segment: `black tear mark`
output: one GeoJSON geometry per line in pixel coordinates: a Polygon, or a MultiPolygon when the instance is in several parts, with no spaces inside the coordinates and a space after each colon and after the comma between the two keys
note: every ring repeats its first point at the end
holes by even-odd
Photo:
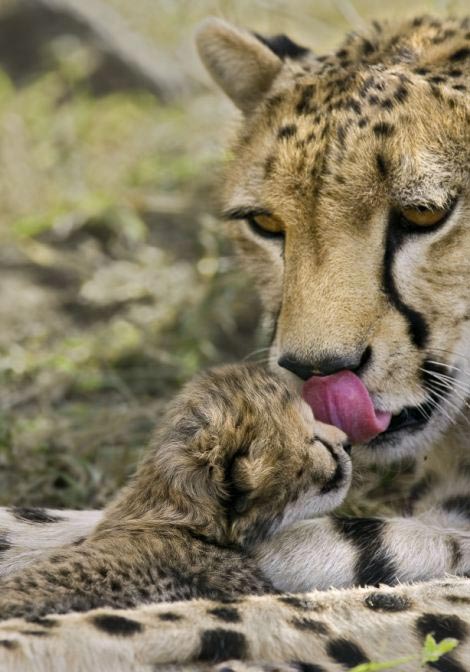
{"type": "Polygon", "coordinates": [[[409,335],[414,345],[418,348],[422,349],[425,347],[429,337],[429,328],[423,316],[417,311],[408,306],[402,299],[396,287],[393,272],[393,264],[396,253],[400,248],[403,242],[405,235],[400,229],[399,223],[397,220],[399,213],[392,211],[389,220],[386,238],[383,269],[383,290],[387,295],[391,303],[402,316],[407,320],[409,335]]]}
{"type": "Polygon", "coordinates": [[[333,516],[333,522],[338,532],[356,547],[357,555],[355,571],[357,585],[366,585],[377,586],[381,583],[392,585],[397,583],[396,568],[391,558],[387,554],[383,542],[383,536],[387,523],[379,518],[350,518],[333,516]]]}
{"type": "Polygon", "coordinates": [[[241,618],[239,613],[237,609],[233,607],[217,607],[210,610],[206,613],[226,622],[240,622],[241,618]]]}
{"type": "Polygon", "coordinates": [[[396,612],[403,611],[410,609],[412,605],[408,597],[401,595],[391,593],[373,592],[368,595],[365,599],[364,602],[367,607],[373,610],[396,612]]]}
{"type": "Polygon", "coordinates": [[[101,614],[92,618],[91,621],[97,628],[111,635],[122,636],[130,636],[142,632],[144,627],[139,623],[137,621],[113,614],[101,614]]]}
{"type": "Polygon", "coordinates": [[[297,44],[284,34],[280,34],[270,37],[266,37],[254,32],[255,37],[266,46],[281,59],[289,58],[294,59],[299,59],[307,55],[310,51],[309,49],[297,44]]]}
{"type": "Polygon", "coordinates": [[[348,668],[351,668],[357,665],[370,662],[362,648],[353,642],[344,638],[340,638],[329,641],[327,645],[327,653],[332,659],[348,668]]]}
{"type": "Polygon", "coordinates": [[[238,631],[221,629],[216,629],[212,630],[207,630],[202,633],[201,640],[201,646],[198,658],[198,661],[216,663],[231,659],[243,660],[247,658],[248,650],[246,639],[244,635],[238,631]]]}
{"type": "Polygon", "coordinates": [[[54,523],[62,521],[64,519],[58,516],[51,514],[42,508],[20,507],[13,507],[9,510],[17,520],[35,523],[54,523]]]}

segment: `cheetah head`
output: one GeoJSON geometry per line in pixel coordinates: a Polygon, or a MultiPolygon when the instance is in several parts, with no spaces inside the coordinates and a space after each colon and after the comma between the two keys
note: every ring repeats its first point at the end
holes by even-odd
{"type": "MultiPolygon", "coordinates": [[[[470,21],[440,21],[423,18],[392,28],[375,24],[366,36],[351,35],[336,53],[319,57],[283,36],[263,38],[215,19],[208,19],[198,30],[197,45],[210,74],[240,109],[242,118],[225,180],[225,215],[243,260],[253,269],[272,332],[271,356],[274,369],[298,389],[320,376],[332,376],[334,382],[352,375],[354,391],[349,400],[343,383],[333,400],[340,424],[349,434],[350,420],[341,425],[347,404],[359,418],[365,399],[376,418],[362,424],[357,451],[369,459],[393,459],[414,453],[436,439],[458,420],[467,401],[470,379],[465,367],[470,355],[470,197],[469,173],[470,97],[470,21]],[[387,419],[378,431],[377,417],[387,419]]],[[[322,420],[333,422],[335,413],[330,411],[322,420]]]]}
{"type": "Polygon", "coordinates": [[[195,530],[223,545],[234,544],[245,547],[260,541],[296,521],[330,512],[345,499],[351,480],[351,461],[345,449],[346,438],[343,432],[332,426],[315,422],[310,407],[282,381],[261,367],[253,365],[223,367],[207,372],[188,385],[173,405],[169,424],[174,428],[169,439],[158,443],[157,455],[150,455],[152,473],[158,474],[159,497],[167,503],[172,502],[178,511],[187,513],[195,530]]]}

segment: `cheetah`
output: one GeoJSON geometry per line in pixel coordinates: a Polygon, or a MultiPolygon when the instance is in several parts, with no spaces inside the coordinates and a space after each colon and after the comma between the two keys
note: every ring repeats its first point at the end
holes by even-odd
{"type": "MultiPolygon", "coordinates": [[[[470,468],[468,428],[470,333],[469,143],[470,19],[419,17],[396,24],[374,22],[367,32],[349,35],[336,51],[322,56],[282,35],[266,38],[217,19],[209,19],[198,29],[197,46],[210,75],[240,110],[240,121],[224,180],[223,217],[243,263],[252,273],[263,304],[273,373],[308,402],[317,421],[339,427],[351,438],[354,479],[347,502],[349,515],[338,513],[298,521],[256,544],[251,553],[264,577],[285,594],[243,595],[221,615],[224,601],[204,599],[113,610],[107,607],[82,614],[74,612],[31,624],[21,618],[0,623],[1,661],[6,669],[49,669],[67,660],[68,669],[86,669],[90,654],[97,670],[204,669],[217,664],[223,669],[277,669],[334,672],[366,663],[410,656],[400,669],[415,672],[422,640],[431,632],[437,640],[452,637],[459,641],[457,648],[431,664],[435,670],[461,672],[470,669],[470,468]]],[[[28,564],[57,553],[62,543],[92,534],[103,513],[4,511],[2,573],[21,576],[28,564]]]]}
{"type": "Polygon", "coordinates": [[[336,427],[315,422],[310,407],[282,381],[255,364],[223,367],[206,373],[188,385],[170,407],[144,461],[133,478],[104,513],[102,520],[84,541],[66,547],[0,582],[0,618],[21,617],[40,619],[51,613],[81,612],[102,606],[134,607],[141,603],[174,601],[203,597],[228,601],[241,596],[272,593],[275,587],[262,573],[250,551],[256,544],[295,522],[332,511],[342,502],[350,485],[351,469],[346,436],[336,427]]]}

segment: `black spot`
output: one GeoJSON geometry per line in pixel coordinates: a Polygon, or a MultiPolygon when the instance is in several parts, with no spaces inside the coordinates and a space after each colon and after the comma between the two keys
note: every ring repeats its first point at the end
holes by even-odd
{"type": "Polygon", "coordinates": [[[13,650],[18,648],[18,642],[11,640],[7,640],[3,639],[5,640],[0,640],[0,647],[2,647],[9,650],[13,650]]]}
{"type": "Polygon", "coordinates": [[[468,626],[462,619],[457,616],[445,614],[437,614],[427,613],[419,617],[416,622],[416,627],[419,634],[424,638],[429,634],[432,634],[437,642],[449,637],[457,639],[460,643],[465,640],[468,632],[468,626]]]}
{"type": "Polygon", "coordinates": [[[351,668],[360,664],[370,662],[361,647],[351,641],[344,638],[340,638],[329,641],[327,645],[327,653],[332,659],[348,668],[351,668]]]}
{"type": "Polygon", "coordinates": [[[6,552],[12,548],[12,546],[10,542],[9,542],[6,534],[0,534],[0,555],[6,552]]]}
{"type": "Polygon", "coordinates": [[[278,138],[280,139],[289,138],[295,135],[297,131],[297,126],[294,124],[288,124],[281,127],[278,132],[278,138]]]}
{"type": "Polygon", "coordinates": [[[407,88],[402,85],[402,86],[399,87],[395,93],[395,97],[396,99],[399,103],[403,103],[406,99],[408,96],[408,92],[407,88]]]}
{"type": "Polygon", "coordinates": [[[296,106],[296,112],[299,114],[310,114],[313,110],[310,104],[310,102],[315,90],[315,86],[313,84],[309,84],[303,88],[301,96],[299,101],[296,106]]]}
{"type": "Polygon", "coordinates": [[[19,507],[12,507],[10,511],[17,520],[35,523],[51,523],[60,522],[64,518],[48,513],[45,509],[41,508],[19,507]]]}
{"type": "Polygon", "coordinates": [[[217,608],[210,609],[207,613],[226,622],[240,622],[241,620],[239,613],[236,608],[232,607],[215,607],[217,608]]]}
{"type": "Polygon", "coordinates": [[[460,545],[458,541],[455,537],[449,536],[447,539],[447,543],[451,557],[451,568],[454,569],[459,565],[462,559],[462,550],[460,545]]]}
{"type": "Polygon", "coordinates": [[[384,109],[390,110],[393,109],[394,105],[394,101],[390,98],[385,98],[381,103],[381,107],[384,109]]]}
{"type": "Polygon", "coordinates": [[[453,604],[461,604],[470,605],[470,596],[469,596],[448,595],[445,599],[449,602],[453,604]]]}
{"type": "Polygon", "coordinates": [[[454,90],[462,92],[464,92],[468,89],[462,84],[455,84],[457,85],[453,85],[452,88],[454,90]]]}
{"type": "Polygon", "coordinates": [[[434,75],[434,76],[429,77],[429,82],[431,82],[435,84],[440,84],[446,82],[446,78],[442,76],[438,75],[434,75]]]}
{"type": "Polygon", "coordinates": [[[199,661],[214,663],[223,662],[221,661],[232,659],[242,660],[246,658],[248,654],[248,649],[245,636],[241,633],[236,631],[221,629],[203,631],[201,638],[201,646],[198,658],[199,661]]]}
{"type": "Polygon", "coordinates": [[[426,474],[411,487],[407,501],[407,505],[409,513],[412,513],[415,504],[423,497],[428,494],[435,482],[435,476],[431,473],[426,474]]]}
{"type": "Polygon", "coordinates": [[[143,625],[137,622],[137,621],[113,614],[101,614],[92,618],[91,621],[96,627],[110,635],[125,636],[129,636],[143,631],[143,625]]]}
{"type": "Polygon", "coordinates": [[[310,631],[311,632],[322,635],[326,635],[329,633],[329,629],[327,625],[320,621],[314,619],[302,617],[292,619],[291,624],[296,628],[300,630],[310,631]]]}
{"type": "Polygon", "coordinates": [[[411,608],[411,602],[407,596],[390,593],[372,592],[364,600],[366,606],[371,609],[375,610],[395,612],[404,611],[411,608]]]}
{"type": "Polygon", "coordinates": [[[371,54],[375,51],[375,47],[374,46],[369,40],[365,39],[364,38],[362,45],[361,50],[362,48],[362,53],[367,56],[371,54]]]}
{"type": "Polygon", "coordinates": [[[379,122],[374,124],[372,128],[373,131],[376,136],[387,137],[394,133],[394,126],[386,122],[379,122]]]}
{"type": "Polygon", "coordinates": [[[367,585],[378,586],[381,582],[392,586],[397,582],[395,566],[391,558],[387,556],[386,550],[382,541],[387,522],[377,518],[351,518],[334,516],[333,521],[338,532],[356,547],[357,553],[355,572],[358,585],[367,585]]]}
{"type": "Polygon", "coordinates": [[[380,100],[378,96],[374,94],[373,94],[369,96],[368,101],[370,105],[375,105],[379,104],[380,100]]]}
{"type": "Polygon", "coordinates": [[[292,665],[296,667],[300,672],[326,672],[325,668],[315,664],[301,661],[292,661],[292,665]]]}
{"type": "MultiPolygon", "coordinates": [[[[416,627],[418,632],[424,639],[428,634],[432,634],[437,642],[448,637],[454,638],[461,642],[465,640],[468,632],[468,626],[463,620],[456,616],[445,614],[424,614],[416,620],[416,627]]],[[[453,658],[452,654],[446,654],[440,657],[438,661],[432,663],[428,663],[428,666],[441,672],[466,672],[465,668],[453,658]]]]}
{"type": "Polygon", "coordinates": [[[462,495],[456,495],[445,500],[441,505],[444,510],[450,513],[457,513],[470,519],[470,496],[462,495]]]}
{"type": "Polygon", "coordinates": [[[465,668],[459,663],[449,654],[444,654],[446,655],[441,656],[438,661],[429,663],[426,665],[429,667],[439,671],[440,672],[468,672],[468,668],[465,668]]]}
{"type": "Polygon", "coordinates": [[[83,544],[86,540],[86,537],[81,537],[79,538],[73,542],[72,541],[72,546],[79,546],[83,544]]]}
{"type": "Polygon", "coordinates": [[[158,618],[163,621],[168,621],[170,622],[182,620],[182,616],[173,612],[164,612],[160,614],[159,613],[158,618]]]}
{"type": "Polygon", "coordinates": [[[385,160],[382,154],[380,154],[380,153],[376,155],[376,160],[377,168],[382,177],[386,177],[388,173],[388,168],[385,160]]]}
{"type": "Polygon", "coordinates": [[[461,77],[463,73],[462,70],[458,69],[451,69],[450,71],[449,69],[448,75],[452,77],[461,77]]]}
{"type": "Polygon", "coordinates": [[[450,60],[453,61],[460,61],[470,57],[470,49],[468,48],[461,48],[455,52],[450,56],[450,60]]]}
{"type": "Polygon", "coordinates": [[[360,103],[355,99],[354,98],[350,98],[347,102],[346,107],[351,110],[358,115],[360,115],[362,110],[361,107],[360,103]]]}
{"type": "Polygon", "coordinates": [[[120,592],[122,589],[122,585],[119,581],[115,580],[112,580],[110,583],[110,587],[113,592],[120,592]]]}
{"type": "Polygon", "coordinates": [[[283,595],[279,597],[279,601],[283,602],[283,603],[298,609],[305,610],[311,609],[311,603],[304,599],[297,597],[293,595],[283,595]]]}
{"type": "Polygon", "coordinates": [[[408,328],[410,337],[415,346],[419,348],[424,348],[428,340],[429,332],[428,326],[423,316],[418,312],[410,307],[402,300],[396,287],[393,272],[393,262],[396,253],[400,248],[407,233],[401,229],[400,222],[401,222],[399,213],[392,211],[390,216],[385,247],[383,274],[383,290],[388,296],[393,306],[404,316],[408,323],[408,328]]]}
{"type": "Polygon", "coordinates": [[[359,119],[358,123],[358,127],[360,128],[364,128],[368,123],[368,121],[369,121],[367,117],[362,117],[364,118],[359,119]]]}
{"type": "Polygon", "coordinates": [[[301,46],[293,42],[290,38],[285,35],[281,34],[270,37],[265,37],[256,33],[255,34],[256,38],[266,46],[281,59],[283,59],[287,57],[293,59],[299,59],[305,56],[309,53],[309,49],[301,46]]]}
{"type": "Polygon", "coordinates": [[[39,625],[43,627],[51,628],[55,626],[57,622],[56,620],[48,617],[28,617],[24,619],[29,623],[33,623],[39,625]]]}

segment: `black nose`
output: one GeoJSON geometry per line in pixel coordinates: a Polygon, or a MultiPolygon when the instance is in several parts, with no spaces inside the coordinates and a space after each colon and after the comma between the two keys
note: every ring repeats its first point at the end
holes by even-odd
{"type": "Polygon", "coordinates": [[[314,375],[329,375],[345,369],[357,372],[365,367],[371,356],[372,352],[369,345],[362,351],[358,351],[349,355],[341,356],[328,356],[317,359],[313,359],[307,362],[303,361],[288,353],[281,356],[278,361],[278,365],[290,371],[303,380],[307,380],[314,375]]]}

